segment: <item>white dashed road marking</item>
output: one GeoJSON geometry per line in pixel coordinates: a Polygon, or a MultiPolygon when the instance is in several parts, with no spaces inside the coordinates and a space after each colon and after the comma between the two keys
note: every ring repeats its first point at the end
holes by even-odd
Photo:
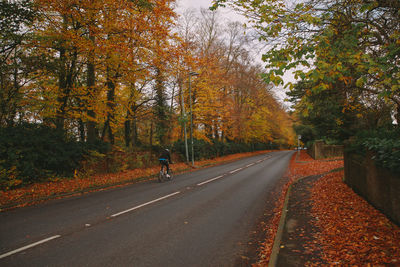
{"type": "Polygon", "coordinates": [[[4,254],[0,255],[0,259],[7,257],[14,254],[28,249],[36,246],[47,242],[57,238],[61,237],[60,235],[56,235],[51,237],[50,237],[37,242],[31,244],[20,248],[9,252],[4,254]]]}
{"type": "Polygon", "coordinates": [[[197,185],[197,186],[201,186],[202,185],[213,181],[219,179],[223,177],[225,175],[221,175],[219,176],[218,176],[214,178],[207,180],[198,184],[197,185]]]}
{"type": "Polygon", "coordinates": [[[148,202],[142,204],[121,212],[111,215],[111,217],[116,217],[121,215],[132,211],[143,207],[156,202],[160,201],[178,194],[182,192],[178,191],[171,194],[158,198],[148,202]]]}
{"type": "Polygon", "coordinates": [[[244,168],[238,168],[238,169],[231,171],[228,173],[232,174],[239,171],[243,169],[244,168]]]}

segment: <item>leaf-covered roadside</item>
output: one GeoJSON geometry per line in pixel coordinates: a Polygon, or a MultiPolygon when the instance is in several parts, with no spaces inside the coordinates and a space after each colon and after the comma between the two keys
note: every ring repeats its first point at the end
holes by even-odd
{"type": "Polygon", "coordinates": [[[314,203],[312,211],[314,217],[319,219],[315,222],[321,231],[316,237],[319,240],[324,252],[322,256],[325,261],[331,265],[335,264],[343,266],[355,265],[364,266],[391,265],[396,266],[400,265],[400,228],[387,219],[383,214],[371,206],[362,198],[353,192],[342,180],[344,172],[335,172],[327,175],[315,183],[312,189],[312,198],[314,203]]]}
{"type": "MultiPolygon", "coordinates": [[[[400,228],[390,221],[381,213],[352,191],[342,180],[344,170],[327,173],[312,185],[311,192],[312,207],[311,216],[316,218],[314,228],[320,230],[309,243],[303,244],[309,254],[323,250],[314,258],[312,262],[308,262],[307,266],[319,266],[323,265],[354,266],[400,266],[400,228]]],[[[343,166],[343,159],[323,160],[312,160],[304,150],[297,155],[293,156],[286,176],[287,182],[279,193],[279,199],[275,206],[273,218],[265,224],[266,239],[261,246],[259,256],[260,260],[252,266],[264,266],[268,265],[284,202],[289,185],[300,178],[314,175],[323,174],[343,166]]]]}
{"type": "Polygon", "coordinates": [[[293,181],[299,178],[308,176],[313,175],[319,175],[338,168],[342,168],[344,165],[343,158],[337,158],[322,160],[314,160],[304,150],[297,154],[295,159],[292,159],[290,166],[288,175],[289,175],[292,181],[293,181]]]}
{"type": "MultiPolygon", "coordinates": [[[[53,198],[60,198],[69,195],[101,190],[112,187],[122,186],[128,183],[133,183],[147,178],[149,179],[155,176],[159,170],[159,166],[158,165],[148,168],[139,168],[122,172],[96,175],[86,178],[77,178],[57,180],[42,183],[38,183],[22,188],[5,191],[0,191],[0,207],[0,211],[5,208],[10,206],[15,207],[20,207],[30,205],[53,198]]],[[[265,153],[269,151],[260,151],[256,152],[240,153],[212,159],[195,162],[197,167],[202,167],[210,165],[222,163],[233,160],[254,155],[265,153]]],[[[184,163],[178,163],[171,165],[175,173],[190,171],[192,168],[184,163]]]]}
{"type": "Polygon", "coordinates": [[[322,174],[335,169],[343,167],[343,159],[321,160],[313,160],[305,151],[301,151],[292,156],[287,173],[283,176],[287,181],[280,191],[275,193],[280,194],[273,211],[272,219],[264,224],[265,230],[265,240],[260,247],[259,258],[260,260],[252,266],[265,266],[268,264],[272,250],[273,245],[280,219],[285,197],[289,187],[294,181],[302,177],[306,177],[306,176],[322,174]]]}

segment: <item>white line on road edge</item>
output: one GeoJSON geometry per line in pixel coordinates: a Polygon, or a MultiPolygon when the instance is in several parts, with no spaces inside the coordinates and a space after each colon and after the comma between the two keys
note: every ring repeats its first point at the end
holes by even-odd
{"type": "Polygon", "coordinates": [[[230,174],[232,174],[243,169],[244,168],[238,168],[238,169],[231,171],[230,170],[230,174]]]}
{"type": "Polygon", "coordinates": [[[213,181],[219,179],[223,177],[223,175],[220,175],[220,176],[207,180],[196,185],[199,186],[200,186],[213,181]]]}
{"type": "Polygon", "coordinates": [[[173,193],[159,198],[142,204],[137,206],[121,212],[111,215],[111,217],[116,217],[123,214],[127,213],[145,206],[151,204],[165,199],[171,197],[180,193],[180,191],[178,191],[173,193]]]}
{"type": "Polygon", "coordinates": [[[250,167],[254,165],[256,163],[253,163],[246,165],[246,167],[250,167]]]}
{"type": "Polygon", "coordinates": [[[61,237],[60,235],[57,235],[50,237],[46,239],[36,242],[26,246],[20,248],[9,252],[4,254],[0,255],[0,259],[4,258],[16,253],[26,250],[35,246],[39,245],[57,238],[61,237]]]}

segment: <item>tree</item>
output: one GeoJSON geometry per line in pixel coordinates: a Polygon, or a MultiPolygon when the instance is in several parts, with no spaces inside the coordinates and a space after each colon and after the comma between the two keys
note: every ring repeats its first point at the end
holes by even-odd
{"type": "Polygon", "coordinates": [[[27,0],[13,2],[9,1],[0,1],[0,37],[1,41],[0,46],[0,126],[13,126],[18,113],[21,112],[22,100],[24,96],[24,87],[29,81],[28,74],[33,71],[32,63],[32,59],[24,47],[31,33],[29,26],[35,18],[36,12],[31,2],[27,0]]]}
{"type": "Polygon", "coordinates": [[[350,110],[343,113],[346,99],[339,91],[331,90],[327,90],[309,93],[309,89],[313,85],[306,82],[300,82],[295,85],[293,90],[287,93],[292,103],[294,103],[293,107],[296,111],[295,112],[296,116],[299,120],[300,124],[296,125],[296,132],[302,136],[302,140],[305,144],[307,141],[318,140],[324,140],[332,143],[340,143],[344,140],[348,139],[355,131],[357,118],[355,112],[350,110]]]}
{"type": "MultiPolygon", "coordinates": [[[[258,66],[254,66],[253,59],[248,51],[249,45],[248,38],[242,35],[244,29],[240,23],[228,23],[226,28],[218,23],[219,15],[202,9],[196,28],[195,35],[192,40],[191,52],[197,60],[193,66],[200,75],[192,80],[193,101],[194,105],[193,112],[196,138],[203,139],[209,142],[220,141],[224,142],[251,143],[261,142],[266,143],[281,139],[283,143],[292,143],[293,136],[291,130],[285,131],[286,127],[290,127],[290,123],[284,109],[279,108],[270,91],[269,87],[258,75],[264,71],[258,66]],[[278,118],[289,123],[278,123],[278,118]]],[[[187,97],[185,102],[189,103],[187,97]]]]}
{"type": "MultiPolygon", "coordinates": [[[[290,2],[280,1],[234,1],[216,0],[214,7],[228,4],[247,16],[250,22],[258,31],[261,39],[268,43],[269,50],[264,54],[263,58],[269,71],[264,77],[266,81],[278,84],[283,83],[282,77],[285,71],[294,70],[297,79],[309,83],[302,97],[303,106],[310,112],[314,105],[319,105],[311,95],[320,96],[339,96],[342,112],[350,111],[362,119],[364,112],[372,107],[382,107],[381,111],[388,112],[390,106],[398,109],[400,96],[399,83],[399,53],[400,49],[399,36],[399,5],[397,1],[374,1],[352,0],[330,1],[307,1],[295,4],[290,2]],[[386,105],[379,105],[381,100],[385,101],[386,105]]],[[[286,84],[293,90],[294,84],[286,84]]],[[[340,120],[339,114],[334,120],[340,120]]],[[[331,102],[338,99],[334,97],[331,102]]]]}

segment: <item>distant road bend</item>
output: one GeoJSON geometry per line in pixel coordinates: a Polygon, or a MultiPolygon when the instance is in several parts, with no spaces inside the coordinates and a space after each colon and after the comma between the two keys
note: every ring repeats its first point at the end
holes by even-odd
{"type": "Polygon", "coordinates": [[[47,203],[0,213],[0,266],[235,266],[237,260],[246,251],[251,231],[266,208],[265,199],[285,172],[293,151],[279,151],[251,157],[185,174],[175,176],[173,182],[161,183],[151,181],[135,184],[124,187],[53,201],[47,203]]]}

